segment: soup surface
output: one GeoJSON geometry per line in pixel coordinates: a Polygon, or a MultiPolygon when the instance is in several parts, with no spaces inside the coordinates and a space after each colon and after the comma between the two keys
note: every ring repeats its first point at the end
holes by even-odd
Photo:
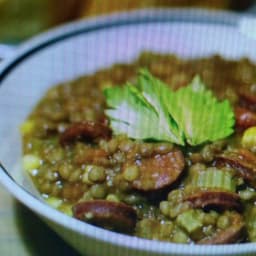
{"type": "MultiPolygon", "coordinates": [[[[23,160],[24,168],[29,174],[37,188],[48,203],[62,212],[86,222],[108,229],[141,237],[178,243],[219,244],[249,242],[256,241],[256,157],[256,65],[246,58],[238,60],[226,60],[219,56],[188,60],[181,59],[173,55],[161,55],[144,51],[132,64],[117,64],[107,69],[52,87],[41,100],[21,127],[23,142],[23,160]],[[189,84],[195,75],[199,75],[202,80],[219,100],[228,100],[234,112],[235,120],[234,132],[226,138],[194,146],[180,146],[170,142],[128,138],[127,134],[115,134],[105,113],[107,106],[103,90],[124,84],[128,81],[134,82],[141,67],[146,68],[151,74],[164,82],[174,91],[189,84]]],[[[199,124],[205,126],[205,121],[199,124]]]]}

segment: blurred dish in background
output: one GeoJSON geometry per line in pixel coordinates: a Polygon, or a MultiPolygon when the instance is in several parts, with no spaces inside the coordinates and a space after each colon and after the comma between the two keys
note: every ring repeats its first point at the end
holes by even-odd
{"type": "Polygon", "coordinates": [[[215,9],[227,9],[242,10],[247,8],[255,1],[251,0],[216,0],[212,1],[198,0],[111,0],[107,1],[97,0],[0,0],[0,42],[18,42],[27,38],[35,34],[58,24],[74,19],[114,12],[131,10],[143,8],[158,7],[201,7],[215,9]]]}
{"type": "Polygon", "coordinates": [[[249,7],[254,1],[252,0],[215,0],[211,1],[199,0],[138,0],[140,1],[132,0],[113,0],[109,1],[105,4],[102,4],[101,0],[88,0],[84,2],[84,7],[81,13],[82,16],[90,16],[121,11],[139,9],[137,8],[156,7],[199,7],[213,9],[226,9],[239,10],[243,10],[249,7]]]}
{"type": "Polygon", "coordinates": [[[9,42],[14,43],[25,39],[37,33],[47,29],[60,23],[73,19],[78,16],[78,12],[80,9],[81,0],[0,0],[0,41],[5,42],[9,42]]]}

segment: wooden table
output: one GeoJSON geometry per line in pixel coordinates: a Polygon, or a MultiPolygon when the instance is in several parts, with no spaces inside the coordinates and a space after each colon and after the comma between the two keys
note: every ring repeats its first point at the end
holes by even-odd
{"type": "Polygon", "coordinates": [[[0,256],[44,256],[48,255],[59,256],[78,256],[78,254],[72,249],[60,238],[44,223],[33,213],[28,209],[11,197],[0,184],[0,256]]]}

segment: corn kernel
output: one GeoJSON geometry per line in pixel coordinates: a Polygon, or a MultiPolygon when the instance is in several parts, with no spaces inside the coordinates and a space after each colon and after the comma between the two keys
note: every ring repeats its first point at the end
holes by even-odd
{"type": "Polygon", "coordinates": [[[35,126],[35,122],[32,120],[28,120],[26,121],[22,124],[21,124],[20,128],[20,132],[23,136],[24,135],[28,134],[32,132],[35,126]]]}
{"type": "Polygon", "coordinates": [[[23,166],[24,170],[29,171],[27,172],[32,172],[33,170],[38,168],[41,164],[41,162],[40,158],[35,155],[30,154],[23,156],[23,166]]]}
{"type": "Polygon", "coordinates": [[[246,130],[245,131],[243,135],[241,143],[242,143],[242,146],[248,149],[250,149],[254,151],[256,150],[256,125],[255,127],[251,127],[246,130]]]}
{"type": "Polygon", "coordinates": [[[54,197],[50,197],[46,199],[46,202],[51,206],[54,208],[58,208],[62,203],[62,200],[58,198],[54,197]]]}
{"type": "Polygon", "coordinates": [[[73,216],[72,207],[71,205],[63,204],[65,205],[61,205],[58,209],[65,214],[69,216],[73,216]]]}

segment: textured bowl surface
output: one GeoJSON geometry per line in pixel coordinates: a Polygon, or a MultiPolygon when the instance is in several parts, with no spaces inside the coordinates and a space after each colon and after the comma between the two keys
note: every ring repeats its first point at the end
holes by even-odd
{"type": "Polygon", "coordinates": [[[5,169],[0,170],[0,181],[15,197],[45,220],[53,229],[77,250],[83,254],[92,256],[145,255],[195,255],[256,255],[256,243],[215,246],[182,245],[146,240],[110,232],[78,221],[62,214],[44,204],[33,187],[23,174],[21,168],[21,144],[18,127],[22,122],[42,95],[51,85],[74,78],[80,75],[93,72],[117,62],[130,62],[143,50],[149,50],[164,53],[173,53],[187,58],[217,54],[230,58],[238,58],[246,56],[256,61],[255,41],[243,25],[245,20],[241,17],[234,14],[189,10],[154,11],[150,10],[123,14],[70,24],[47,33],[35,38],[21,46],[13,57],[1,64],[0,71],[0,136],[1,140],[0,157],[5,169]]]}

